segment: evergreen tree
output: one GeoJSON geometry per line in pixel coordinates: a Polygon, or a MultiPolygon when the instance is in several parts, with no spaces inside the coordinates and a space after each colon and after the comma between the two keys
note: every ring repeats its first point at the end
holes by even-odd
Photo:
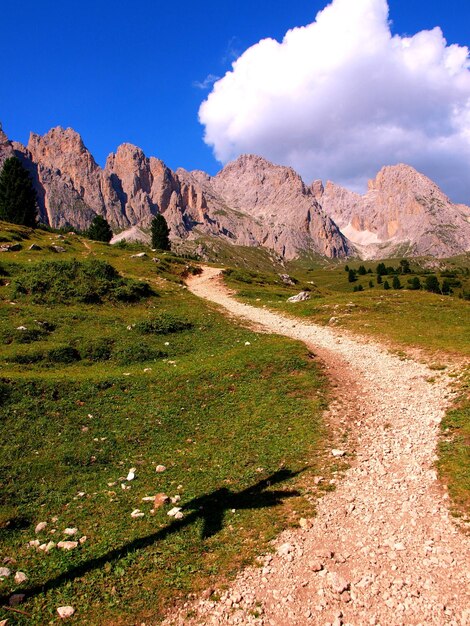
{"type": "Polygon", "coordinates": [[[399,279],[398,276],[395,275],[393,279],[392,284],[393,289],[399,289],[401,288],[401,284],[399,279]]]}
{"type": "Polygon", "coordinates": [[[431,275],[426,277],[425,284],[425,290],[432,293],[441,293],[440,285],[438,279],[435,275],[431,275]]]}
{"type": "Polygon", "coordinates": [[[95,241],[108,242],[112,239],[113,235],[112,231],[109,224],[106,219],[99,215],[96,215],[93,220],[86,234],[91,239],[95,241]]]}
{"type": "Polygon", "coordinates": [[[169,237],[170,230],[165,219],[162,214],[157,214],[153,219],[151,225],[151,236],[152,248],[162,250],[169,250],[171,249],[169,237]]]}
{"type": "Polygon", "coordinates": [[[448,279],[444,279],[442,285],[441,291],[443,295],[449,295],[453,293],[453,290],[452,290],[450,281],[448,279]]]}
{"type": "Polygon", "coordinates": [[[378,276],[382,276],[387,275],[387,269],[384,263],[381,263],[377,265],[376,272],[378,276]]]}
{"type": "Polygon", "coordinates": [[[364,265],[360,265],[358,269],[358,274],[364,276],[362,275],[366,275],[367,271],[364,265]]]}
{"type": "Polygon", "coordinates": [[[419,277],[416,276],[412,278],[414,279],[409,279],[408,282],[410,286],[409,288],[412,290],[420,290],[421,288],[421,282],[419,278],[419,277]]]}
{"type": "Polygon", "coordinates": [[[350,269],[348,273],[348,281],[351,283],[357,281],[356,274],[355,270],[350,269]]]}
{"type": "Polygon", "coordinates": [[[350,269],[348,265],[346,265],[344,269],[346,271],[344,272],[349,272],[349,268],[350,269]]]}
{"type": "Polygon", "coordinates": [[[0,174],[0,219],[9,222],[35,228],[37,225],[37,197],[29,174],[16,156],[5,160],[3,168],[0,174]]]}
{"type": "Polygon", "coordinates": [[[381,274],[377,274],[377,284],[382,284],[383,281],[382,276],[381,274]]]}
{"type": "Polygon", "coordinates": [[[403,274],[407,274],[411,273],[411,270],[409,261],[405,259],[404,259],[400,261],[401,271],[403,274]]]}
{"type": "Polygon", "coordinates": [[[384,280],[383,286],[384,290],[389,290],[390,288],[390,286],[387,280],[385,282],[384,280]]]}

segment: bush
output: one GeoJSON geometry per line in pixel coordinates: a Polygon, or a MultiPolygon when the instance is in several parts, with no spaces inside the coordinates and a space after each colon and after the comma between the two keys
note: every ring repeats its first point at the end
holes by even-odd
{"type": "Polygon", "coordinates": [[[114,341],[102,338],[100,339],[85,341],[81,342],[78,348],[80,353],[81,358],[94,362],[105,361],[111,359],[113,342],[114,341]]]}
{"type": "Polygon", "coordinates": [[[177,317],[167,313],[161,313],[160,315],[156,316],[151,319],[140,322],[136,324],[136,330],[145,334],[159,334],[163,335],[182,331],[190,329],[194,326],[192,323],[186,319],[177,317]]]}
{"type": "Polygon", "coordinates": [[[113,301],[134,302],[155,294],[148,284],[122,278],[113,266],[106,262],[97,260],[81,261],[73,260],[71,261],[43,261],[35,265],[24,267],[14,281],[14,297],[30,296],[34,303],[43,304],[65,304],[75,302],[91,304],[97,304],[106,299],[113,301]]]}
{"type": "Polygon", "coordinates": [[[69,346],[60,346],[62,347],[53,348],[46,352],[44,356],[47,361],[51,363],[64,364],[69,364],[73,362],[79,361],[81,357],[79,352],[76,348],[69,346]]]}

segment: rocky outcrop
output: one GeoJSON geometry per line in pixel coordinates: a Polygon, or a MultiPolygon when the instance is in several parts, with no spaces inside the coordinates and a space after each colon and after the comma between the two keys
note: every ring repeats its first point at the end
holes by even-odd
{"type": "Polygon", "coordinates": [[[274,165],[260,157],[244,154],[213,177],[201,171],[170,170],[160,159],[146,156],[137,146],[125,143],[109,156],[103,169],[98,165],[75,130],[57,127],[42,136],[32,133],[27,146],[12,142],[0,129],[0,166],[6,158],[16,155],[30,172],[38,195],[40,220],[54,227],[73,227],[84,231],[96,214],[105,216],[115,232],[147,232],[154,214],[161,213],[166,218],[174,240],[214,237],[242,246],[261,246],[271,249],[283,258],[290,259],[305,253],[336,258],[358,253],[364,256],[386,256],[394,252],[448,256],[468,250],[470,241],[470,209],[450,202],[434,183],[408,166],[385,167],[369,185],[369,192],[362,197],[330,182],[315,181],[309,188],[292,168],[274,165]]]}
{"type": "Polygon", "coordinates": [[[342,231],[365,257],[384,257],[396,254],[427,255],[442,257],[460,254],[470,249],[470,208],[453,204],[434,182],[408,165],[400,165],[383,167],[374,180],[369,181],[368,192],[362,196],[328,182],[322,191],[317,187],[317,197],[324,210],[332,218],[342,231]]]}

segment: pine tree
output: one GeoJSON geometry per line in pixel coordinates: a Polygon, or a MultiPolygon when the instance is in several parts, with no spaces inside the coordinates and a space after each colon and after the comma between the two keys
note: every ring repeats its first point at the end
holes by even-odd
{"type": "Polygon", "coordinates": [[[163,215],[157,214],[153,219],[151,225],[151,236],[152,248],[160,250],[169,250],[171,249],[169,237],[170,230],[163,215]]]}
{"type": "Polygon", "coordinates": [[[425,284],[425,290],[429,292],[436,293],[441,293],[441,291],[440,284],[438,279],[435,275],[431,275],[426,277],[425,284]]]}
{"type": "Polygon", "coordinates": [[[355,270],[351,269],[350,269],[348,273],[348,281],[351,283],[356,281],[357,279],[355,270]]]}
{"type": "Polygon", "coordinates": [[[399,279],[398,276],[394,275],[392,283],[393,289],[401,289],[401,284],[399,279]]]}
{"type": "Polygon", "coordinates": [[[86,234],[91,239],[95,241],[108,242],[112,239],[113,235],[112,231],[108,222],[106,219],[99,215],[96,215],[91,224],[86,234]]]}
{"type": "Polygon", "coordinates": [[[35,228],[37,225],[37,197],[29,174],[17,157],[12,157],[4,161],[3,169],[0,174],[0,219],[13,223],[35,228]]]}
{"type": "Polygon", "coordinates": [[[384,291],[385,290],[390,290],[390,286],[388,281],[386,279],[383,284],[384,291]]]}

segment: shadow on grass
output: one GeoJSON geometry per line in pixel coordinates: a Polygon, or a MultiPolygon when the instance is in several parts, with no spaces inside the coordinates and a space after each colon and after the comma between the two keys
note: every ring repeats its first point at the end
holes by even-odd
{"type": "MultiPolygon", "coordinates": [[[[136,539],[99,557],[90,560],[69,570],[42,584],[14,591],[17,593],[23,593],[29,598],[59,587],[107,564],[116,562],[132,553],[145,548],[185,528],[199,519],[203,520],[201,539],[206,539],[216,534],[223,528],[225,513],[231,509],[242,510],[253,510],[277,506],[285,499],[301,495],[297,491],[271,490],[272,486],[293,478],[305,470],[296,472],[286,469],[281,469],[250,487],[235,493],[226,488],[221,488],[201,497],[193,499],[181,508],[187,513],[183,519],[174,521],[167,526],[154,533],[144,537],[136,539]]],[[[0,597],[0,604],[8,603],[8,596],[0,597]]]]}

